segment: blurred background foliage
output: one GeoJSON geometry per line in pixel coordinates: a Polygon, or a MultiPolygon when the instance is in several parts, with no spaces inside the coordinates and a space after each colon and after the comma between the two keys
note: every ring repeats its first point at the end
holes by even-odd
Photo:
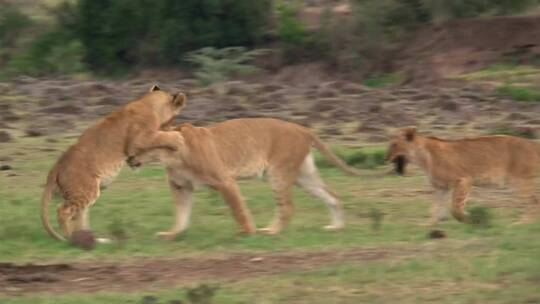
{"type": "Polygon", "coordinates": [[[307,28],[298,16],[305,1],[237,0],[86,0],[50,1],[43,5],[46,17],[25,12],[13,1],[2,0],[0,4],[0,72],[3,77],[11,77],[23,74],[33,76],[91,73],[98,75],[120,75],[138,68],[153,67],[193,67],[193,60],[186,60],[188,53],[207,47],[219,50],[228,47],[241,47],[246,52],[258,48],[271,48],[279,57],[282,65],[313,61],[323,62],[336,70],[373,74],[381,73],[380,61],[394,45],[429,24],[460,18],[503,15],[518,13],[538,4],[538,0],[351,0],[349,17],[345,18],[338,17],[329,5],[320,16],[317,28],[307,28]]]}

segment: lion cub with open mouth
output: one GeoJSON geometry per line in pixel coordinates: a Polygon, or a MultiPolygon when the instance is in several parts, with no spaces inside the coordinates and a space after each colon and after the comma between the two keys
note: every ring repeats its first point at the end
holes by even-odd
{"type": "Polygon", "coordinates": [[[296,124],[269,118],[246,118],[226,121],[206,127],[196,127],[190,124],[182,124],[175,129],[182,137],[179,150],[151,149],[129,158],[126,162],[132,167],[138,167],[150,161],[159,161],[167,166],[168,178],[176,205],[176,220],[171,230],[157,235],[165,238],[174,238],[188,227],[192,204],[192,193],[195,185],[206,185],[218,191],[231,209],[234,217],[244,233],[253,234],[257,231],[250,213],[243,200],[236,181],[237,177],[260,176],[266,171],[277,203],[278,209],[274,219],[269,226],[259,230],[268,234],[278,234],[287,224],[293,212],[292,193],[293,186],[297,184],[311,194],[325,202],[331,213],[331,224],[324,228],[335,231],[344,227],[343,211],[338,199],[329,191],[319,175],[310,151],[312,145],[335,165],[348,173],[356,175],[356,171],[333,154],[318,138],[305,128],[296,124]]]}
{"type": "Polygon", "coordinates": [[[387,160],[394,163],[397,173],[402,174],[408,162],[418,165],[427,175],[439,199],[433,204],[431,225],[446,218],[447,205],[446,196],[451,192],[451,213],[458,221],[465,222],[470,219],[464,209],[470,192],[473,185],[480,185],[510,183],[528,203],[529,208],[520,222],[524,223],[529,222],[537,218],[540,211],[540,201],[535,192],[535,179],[540,168],[540,144],[523,138],[504,135],[485,136],[452,140],[447,140],[423,135],[418,133],[416,127],[403,128],[391,141],[387,154],[387,160]]]}

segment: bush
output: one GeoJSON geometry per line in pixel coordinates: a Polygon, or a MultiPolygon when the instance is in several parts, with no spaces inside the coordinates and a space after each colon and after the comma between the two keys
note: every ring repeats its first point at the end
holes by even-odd
{"type": "Polygon", "coordinates": [[[31,21],[29,17],[23,14],[17,7],[0,2],[1,7],[2,5],[2,10],[0,10],[0,44],[3,47],[9,47],[13,46],[15,42],[19,37],[22,31],[31,25],[31,21]]]}
{"type": "Polygon", "coordinates": [[[540,101],[540,91],[532,88],[523,87],[510,85],[504,85],[500,86],[495,90],[497,94],[509,97],[514,100],[518,101],[522,101],[535,102],[540,101]]]}
{"type": "Polygon", "coordinates": [[[496,15],[502,15],[520,12],[538,3],[538,0],[469,0],[465,1],[461,0],[423,0],[423,6],[430,12],[434,19],[439,20],[445,20],[459,18],[475,17],[483,14],[496,15]]]}
{"type": "Polygon", "coordinates": [[[302,22],[297,17],[298,10],[294,7],[290,5],[282,4],[277,7],[278,17],[278,26],[277,30],[280,41],[286,43],[296,45],[300,45],[304,43],[307,35],[305,28],[302,22]]]}
{"type": "Polygon", "coordinates": [[[269,0],[254,1],[248,0],[209,0],[205,1],[193,0],[159,0],[155,1],[139,0],[78,0],[74,28],[85,49],[85,61],[95,70],[108,71],[126,68],[138,64],[167,64],[180,62],[186,52],[209,46],[220,48],[231,46],[251,46],[259,42],[265,32],[271,4],[269,0]]]}
{"type": "Polygon", "coordinates": [[[477,206],[470,208],[469,211],[468,221],[472,226],[480,228],[487,228],[491,226],[492,215],[489,208],[488,208],[484,206],[477,206]]]}
{"type": "Polygon", "coordinates": [[[230,47],[221,49],[217,49],[212,47],[208,47],[188,53],[186,57],[186,61],[190,62],[196,66],[195,75],[200,82],[205,85],[226,80],[233,76],[246,75],[259,71],[257,68],[249,64],[254,58],[265,53],[265,50],[251,50],[249,51],[242,47],[230,47]]]}
{"type": "Polygon", "coordinates": [[[77,73],[85,71],[85,67],[82,62],[84,50],[80,42],[72,38],[70,34],[58,29],[43,33],[33,41],[19,54],[14,55],[8,63],[6,69],[5,73],[9,75],[24,74],[34,76],[38,76],[54,74],[68,74],[77,73]]]}
{"type": "Polygon", "coordinates": [[[215,285],[210,285],[202,284],[192,288],[187,288],[186,293],[189,303],[194,304],[209,304],[213,303],[213,299],[219,287],[215,285]]]}
{"type": "Polygon", "coordinates": [[[375,88],[380,87],[384,87],[392,85],[396,85],[402,83],[405,79],[405,75],[401,73],[391,73],[389,74],[380,74],[372,76],[364,80],[363,83],[366,86],[375,88]]]}
{"type": "Polygon", "coordinates": [[[372,224],[371,226],[374,231],[379,231],[382,225],[382,222],[384,217],[384,213],[378,209],[374,208],[371,208],[370,211],[369,216],[370,220],[371,218],[372,224]]]}
{"type": "Polygon", "coordinates": [[[534,129],[526,127],[520,128],[513,127],[509,126],[503,126],[505,125],[498,127],[493,130],[489,133],[493,135],[509,135],[521,137],[529,139],[536,139],[536,135],[534,131],[534,129]]]}
{"type": "MultiPolygon", "coordinates": [[[[341,150],[333,151],[337,156],[345,161],[348,165],[365,169],[374,169],[378,167],[386,164],[385,158],[386,154],[385,150],[379,150],[365,151],[361,150],[351,151],[341,150]]],[[[333,167],[335,166],[324,158],[318,158],[317,161],[318,166],[323,167],[333,167]]]]}

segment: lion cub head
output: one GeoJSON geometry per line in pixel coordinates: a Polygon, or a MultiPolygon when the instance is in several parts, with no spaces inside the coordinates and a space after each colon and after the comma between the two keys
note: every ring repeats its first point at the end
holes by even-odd
{"type": "Polygon", "coordinates": [[[418,143],[417,128],[415,127],[407,127],[400,130],[397,135],[393,137],[393,138],[390,142],[386,157],[387,161],[394,163],[396,173],[402,175],[404,174],[407,163],[411,162],[415,162],[416,154],[414,151],[418,143]]]}
{"type": "Polygon", "coordinates": [[[147,94],[144,99],[145,102],[150,103],[156,114],[158,115],[161,122],[161,129],[168,129],[173,123],[175,118],[180,112],[186,104],[187,99],[186,95],[180,92],[173,95],[161,90],[157,85],[153,85],[147,94]]]}

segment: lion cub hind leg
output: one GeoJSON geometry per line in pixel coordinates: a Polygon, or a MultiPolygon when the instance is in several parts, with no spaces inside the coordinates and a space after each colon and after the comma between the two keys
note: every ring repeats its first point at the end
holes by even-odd
{"type": "Polygon", "coordinates": [[[331,224],[323,227],[328,230],[338,230],[344,228],[345,225],[342,207],[336,196],[329,192],[327,187],[320,177],[311,154],[309,154],[305,159],[301,166],[299,175],[297,179],[297,184],[307,192],[324,202],[330,210],[331,220],[331,224]]]}
{"type": "Polygon", "coordinates": [[[512,184],[518,192],[520,199],[525,200],[526,205],[524,213],[516,224],[524,224],[532,222],[540,216],[540,201],[538,197],[535,193],[535,178],[521,178],[517,179],[515,178],[510,180],[512,184]]]}
{"type": "Polygon", "coordinates": [[[269,181],[272,188],[275,201],[277,205],[277,209],[273,219],[267,227],[258,230],[269,235],[277,234],[283,230],[287,225],[294,211],[294,208],[292,200],[292,190],[296,176],[291,176],[286,172],[273,168],[269,168],[269,181]]]}
{"type": "Polygon", "coordinates": [[[468,216],[465,212],[465,208],[468,197],[471,190],[472,183],[469,178],[460,178],[456,183],[452,195],[452,210],[451,212],[455,219],[461,222],[465,222],[468,220],[468,216]]]}
{"type": "Polygon", "coordinates": [[[190,216],[191,214],[193,201],[192,198],[193,187],[191,184],[181,185],[177,185],[171,182],[170,181],[170,186],[172,194],[175,204],[175,222],[172,228],[168,231],[160,232],[156,233],[156,236],[161,238],[170,240],[173,239],[187,229],[189,225],[190,216]]]}
{"type": "Polygon", "coordinates": [[[88,209],[89,209],[90,202],[82,201],[72,201],[66,201],[61,204],[57,207],[57,221],[63,232],[66,237],[70,238],[73,232],[80,230],[90,230],[89,217],[88,209]]]}
{"type": "Polygon", "coordinates": [[[250,212],[247,208],[244,200],[242,197],[237,184],[235,180],[231,180],[220,185],[215,187],[220,193],[224,199],[231,209],[233,216],[238,224],[240,225],[242,232],[250,235],[256,233],[256,228],[254,223],[250,212]]]}

